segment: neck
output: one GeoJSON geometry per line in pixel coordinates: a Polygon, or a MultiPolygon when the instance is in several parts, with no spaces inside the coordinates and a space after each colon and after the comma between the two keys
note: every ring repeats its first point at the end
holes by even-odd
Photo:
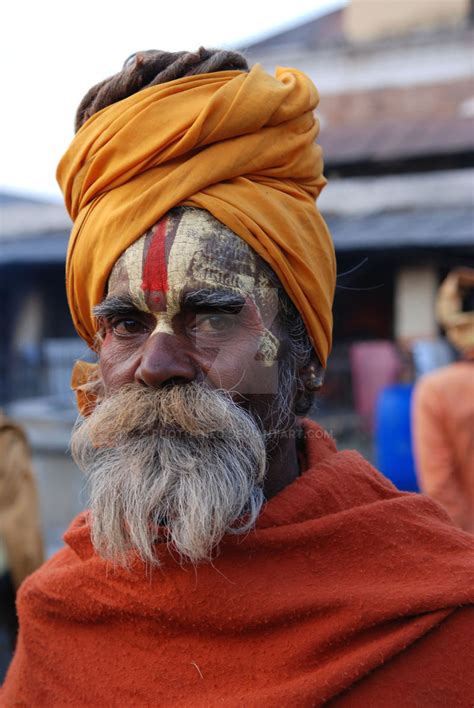
{"type": "Polygon", "coordinates": [[[285,435],[279,438],[278,443],[268,454],[268,469],[266,478],[263,489],[266,499],[270,499],[294,481],[300,474],[298,455],[298,442],[302,434],[302,429],[297,423],[285,435]]]}

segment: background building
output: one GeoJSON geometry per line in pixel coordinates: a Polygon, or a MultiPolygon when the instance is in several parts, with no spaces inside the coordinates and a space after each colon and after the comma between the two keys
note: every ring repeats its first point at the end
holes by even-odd
{"type": "Polygon", "coordinates": [[[62,204],[2,193],[0,198],[0,297],[3,331],[0,341],[0,407],[6,408],[10,415],[25,426],[33,452],[33,460],[37,478],[47,552],[51,554],[61,543],[61,536],[69,522],[84,504],[81,498],[82,476],[71,460],[68,451],[70,434],[76,415],[72,393],[68,387],[74,359],[90,357],[86,345],[78,338],[72,325],[66,302],[64,268],[67,245],[71,223],[62,204]]]}
{"type": "Polygon", "coordinates": [[[352,415],[340,415],[344,410],[372,417],[376,391],[370,401],[358,400],[374,379],[374,367],[385,367],[379,383],[412,376],[411,368],[424,367],[419,341],[436,341],[440,334],[434,315],[434,302],[438,285],[454,265],[474,265],[474,121],[473,3],[466,0],[425,0],[418,2],[351,0],[345,8],[245,47],[251,61],[259,61],[271,72],[276,65],[295,66],[305,71],[317,84],[321,99],[317,112],[321,126],[319,141],[324,149],[325,173],[330,180],[318,203],[330,227],[336,247],[339,275],[335,303],[335,340],[320,408],[322,413],[337,413],[330,418],[337,430],[345,420],[351,426],[357,425],[352,415]],[[394,367],[388,348],[359,347],[358,343],[377,342],[392,342],[399,361],[394,367]]]}

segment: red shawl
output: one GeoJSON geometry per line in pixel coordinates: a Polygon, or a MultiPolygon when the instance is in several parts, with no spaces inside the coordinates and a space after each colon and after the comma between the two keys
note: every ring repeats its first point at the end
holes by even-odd
{"type": "Polygon", "coordinates": [[[91,545],[87,512],[76,518],[65,536],[67,546],[24,582],[18,600],[21,629],[17,651],[0,697],[2,706],[218,706],[318,706],[332,699],[334,705],[363,706],[469,706],[474,699],[474,671],[468,671],[468,646],[474,634],[472,603],[474,599],[473,537],[456,529],[440,507],[423,496],[399,492],[355,452],[337,452],[318,426],[306,422],[307,472],[267,503],[255,530],[244,537],[226,536],[214,563],[195,567],[177,564],[161,543],[157,546],[164,565],[150,574],[137,558],[131,571],[112,568],[96,556],[91,545]]]}

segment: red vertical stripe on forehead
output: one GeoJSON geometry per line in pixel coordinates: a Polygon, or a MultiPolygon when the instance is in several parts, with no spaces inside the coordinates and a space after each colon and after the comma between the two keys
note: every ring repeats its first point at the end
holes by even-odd
{"type": "Polygon", "coordinates": [[[147,292],[166,292],[168,288],[167,277],[166,250],[166,236],[168,219],[162,218],[158,224],[155,231],[152,236],[146,257],[143,272],[142,285],[142,289],[147,292]]]}

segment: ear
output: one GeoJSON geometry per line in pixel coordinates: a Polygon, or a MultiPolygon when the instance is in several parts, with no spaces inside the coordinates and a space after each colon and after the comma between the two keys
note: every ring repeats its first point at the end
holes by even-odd
{"type": "Polygon", "coordinates": [[[295,413],[302,415],[306,414],[310,409],[313,403],[316,391],[320,389],[323,383],[324,379],[325,370],[320,363],[318,358],[313,351],[310,361],[304,366],[299,368],[297,372],[298,387],[295,399],[295,413]]]}
{"type": "Polygon", "coordinates": [[[71,379],[71,389],[75,392],[77,405],[79,412],[82,416],[86,417],[92,413],[96,404],[100,401],[103,396],[103,383],[101,378],[99,365],[96,363],[90,363],[85,361],[77,360],[73,367],[71,379]]]}

